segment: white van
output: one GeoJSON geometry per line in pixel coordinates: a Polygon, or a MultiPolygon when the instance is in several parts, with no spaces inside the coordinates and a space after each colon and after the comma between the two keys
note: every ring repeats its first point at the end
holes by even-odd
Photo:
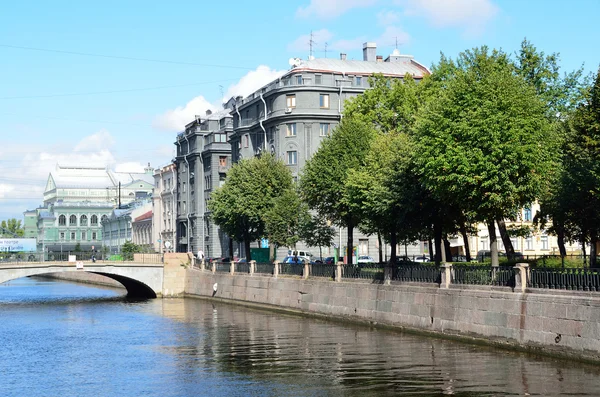
{"type": "Polygon", "coordinates": [[[312,259],[312,254],[307,251],[297,250],[288,250],[288,256],[292,256],[292,257],[296,256],[300,258],[302,258],[310,262],[312,259]]]}

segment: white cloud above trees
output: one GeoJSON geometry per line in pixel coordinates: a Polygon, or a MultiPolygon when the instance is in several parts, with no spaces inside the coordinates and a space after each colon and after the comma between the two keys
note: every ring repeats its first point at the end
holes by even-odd
{"type": "Polygon", "coordinates": [[[375,4],[378,0],[311,0],[309,5],[304,7],[299,7],[296,12],[296,17],[305,18],[316,17],[320,19],[332,19],[337,17],[354,8],[362,8],[371,6],[375,4]]]}

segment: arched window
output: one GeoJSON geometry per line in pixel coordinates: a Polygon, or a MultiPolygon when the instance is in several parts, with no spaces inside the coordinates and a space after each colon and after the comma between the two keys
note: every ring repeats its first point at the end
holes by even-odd
{"type": "Polygon", "coordinates": [[[97,226],[98,224],[98,217],[96,215],[92,215],[91,217],[90,224],[93,226],[97,226]]]}
{"type": "Polygon", "coordinates": [[[102,224],[103,223],[106,223],[108,221],[108,217],[105,215],[103,215],[101,219],[102,224]]]}
{"type": "Polygon", "coordinates": [[[69,225],[72,226],[76,226],[77,222],[77,218],[76,215],[71,215],[69,218],[69,225]]]}
{"type": "Polygon", "coordinates": [[[66,216],[64,215],[60,215],[59,218],[59,226],[65,226],[66,224],[66,216]]]}
{"type": "Polygon", "coordinates": [[[88,222],[87,216],[85,215],[81,215],[80,220],[80,225],[83,226],[87,226],[88,222]]]}

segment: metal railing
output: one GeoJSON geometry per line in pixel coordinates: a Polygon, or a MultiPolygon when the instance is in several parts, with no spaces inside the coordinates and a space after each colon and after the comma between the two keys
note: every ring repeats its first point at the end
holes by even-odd
{"type": "Polygon", "coordinates": [[[330,264],[310,264],[310,276],[317,277],[324,277],[328,278],[335,279],[336,265],[330,264]]]}
{"type": "Polygon", "coordinates": [[[512,266],[501,266],[495,267],[489,266],[467,265],[454,265],[452,269],[453,273],[452,284],[460,284],[504,286],[514,286],[514,271],[512,266]]]}
{"type": "Polygon", "coordinates": [[[274,264],[270,263],[265,263],[257,262],[255,266],[254,272],[258,274],[268,274],[272,275],[274,272],[274,264]]]}
{"type": "Polygon", "coordinates": [[[159,253],[126,255],[120,254],[104,254],[100,252],[50,252],[46,253],[36,252],[30,253],[6,253],[0,254],[0,264],[7,263],[28,263],[51,262],[68,262],[74,256],[76,261],[93,262],[91,261],[102,262],[128,262],[139,263],[158,264],[163,263],[164,255],[159,253]]]}
{"type": "Polygon", "coordinates": [[[229,262],[215,262],[215,270],[216,272],[229,273],[231,270],[231,263],[229,262]]]}
{"type": "Polygon", "coordinates": [[[441,277],[441,271],[439,267],[430,265],[403,265],[396,268],[393,273],[392,278],[394,280],[408,282],[439,283],[440,283],[441,277]]]}
{"type": "Polygon", "coordinates": [[[385,264],[348,264],[342,266],[342,278],[345,279],[376,280],[383,280],[384,276],[385,264]]]}
{"type": "Polygon", "coordinates": [[[532,288],[559,289],[564,290],[591,291],[600,291],[600,274],[599,269],[579,268],[568,268],[562,269],[538,267],[530,267],[527,287],[532,288]]]}
{"type": "Polygon", "coordinates": [[[284,275],[291,275],[302,276],[304,272],[304,264],[298,264],[280,263],[279,266],[279,274],[284,275]]]}
{"type": "Polygon", "coordinates": [[[242,263],[235,263],[234,266],[234,272],[237,273],[250,273],[250,264],[246,262],[242,263]]]}

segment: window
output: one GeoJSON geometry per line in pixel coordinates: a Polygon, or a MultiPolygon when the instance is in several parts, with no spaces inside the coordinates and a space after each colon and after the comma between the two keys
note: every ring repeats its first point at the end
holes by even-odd
{"type": "Polygon", "coordinates": [[[183,182],[182,187],[182,192],[185,193],[186,191],[186,182],[183,182]]]}
{"type": "Polygon", "coordinates": [[[219,164],[222,168],[223,167],[227,166],[227,157],[225,156],[219,156],[219,164]]]}
{"type": "Polygon", "coordinates": [[[103,215],[101,219],[101,222],[104,223],[108,222],[108,217],[105,215],[103,215]]]}
{"type": "Polygon", "coordinates": [[[65,239],[65,232],[60,232],[60,240],[64,241],[65,239]]]}
{"type": "Polygon", "coordinates": [[[97,234],[96,232],[92,232],[92,240],[96,240],[97,238],[97,234]]]}
{"type": "Polygon", "coordinates": [[[355,79],[355,86],[362,86],[362,77],[360,76],[356,76],[355,79]]]}
{"type": "Polygon", "coordinates": [[[544,250],[548,250],[549,248],[548,241],[548,237],[547,235],[543,235],[542,237],[541,235],[541,249],[544,250]]]}
{"type": "Polygon", "coordinates": [[[293,165],[297,164],[297,151],[288,151],[287,154],[287,164],[289,165],[293,165]]]}
{"type": "Polygon", "coordinates": [[[528,236],[525,240],[525,250],[533,250],[533,240],[532,236],[528,236]]]}
{"type": "Polygon", "coordinates": [[[524,221],[531,221],[532,219],[532,211],[530,206],[524,208],[524,221]]]}
{"type": "Polygon", "coordinates": [[[328,123],[320,123],[320,128],[319,132],[320,136],[325,136],[329,135],[330,124],[328,123]]]}
{"type": "Polygon", "coordinates": [[[64,215],[60,215],[59,218],[59,226],[66,226],[66,216],[64,215]]]}
{"type": "Polygon", "coordinates": [[[320,85],[322,84],[322,75],[315,75],[315,84],[320,85]]]}
{"type": "Polygon", "coordinates": [[[303,84],[303,79],[301,75],[297,75],[299,76],[295,76],[296,82],[296,84],[301,85],[303,84]]]}
{"type": "Polygon", "coordinates": [[[87,216],[85,215],[81,215],[80,220],[80,225],[83,226],[87,226],[88,222],[87,216]]]}
{"type": "Polygon", "coordinates": [[[329,95],[327,94],[320,94],[320,108],[323,108],[328,109],[329,107],[329,95]]]}
{"type": "Polygon", "coordinates": [[[296,123],[288,123],[290,124],[286,124],[287,130],[286,136],[296,136],[296,123]]]}
{"type": "Polygon", "coordinates": [[[222,187],[225,183],[226,178],[226,174],[224,173],[220,173],[219,176],[219,187],[222,187]]]}
{"type": "Polygon", "coordinates": [[[86,240],[86,232],[84,231],[82,232],[81,233],[81,240],[86,240]]]}
{"type": "Polygon", "coordinates": [[[519,250],[518,242],[519,242],[518,238],[514,237],[513,236],[510,240],[514,249],[515,250],[519,250]]]}
{"type": "Polygon", "coordinates": [[[359,239],[359,250],[358,254],[361,255],[368,255],[368,239],[359,239]]]}
{"type": "Polygon", "coordinates": [[[488,238],[486,237],[481,239],[481,249],[484,250],[489,250],[489,245],[488,238]]]}
{"type": "Polygon", "coordinates": [[[286,107],[289,108],[295,108],[296,106],[296,96],[294,95],[287,95],[286,98],[286,107]]]}
{"type": "Polygon", "coordinates": [[[217,133],[215,134],[214,135],[214,142],[226,143],[227,141],[227,135],[224,133],[217,133]]]}
{"type": "Polygon", "coordinates": [[[70,240],[74,240],[76,239],[75,234],[75,232],[71,232],[70,235],[70,240]]]}
{"type": "Polygon", "coordinates": [[[249,147],[249,135],[247,134],[245,135],[244,136],[244,147],[247,148],[249,147]]]}

